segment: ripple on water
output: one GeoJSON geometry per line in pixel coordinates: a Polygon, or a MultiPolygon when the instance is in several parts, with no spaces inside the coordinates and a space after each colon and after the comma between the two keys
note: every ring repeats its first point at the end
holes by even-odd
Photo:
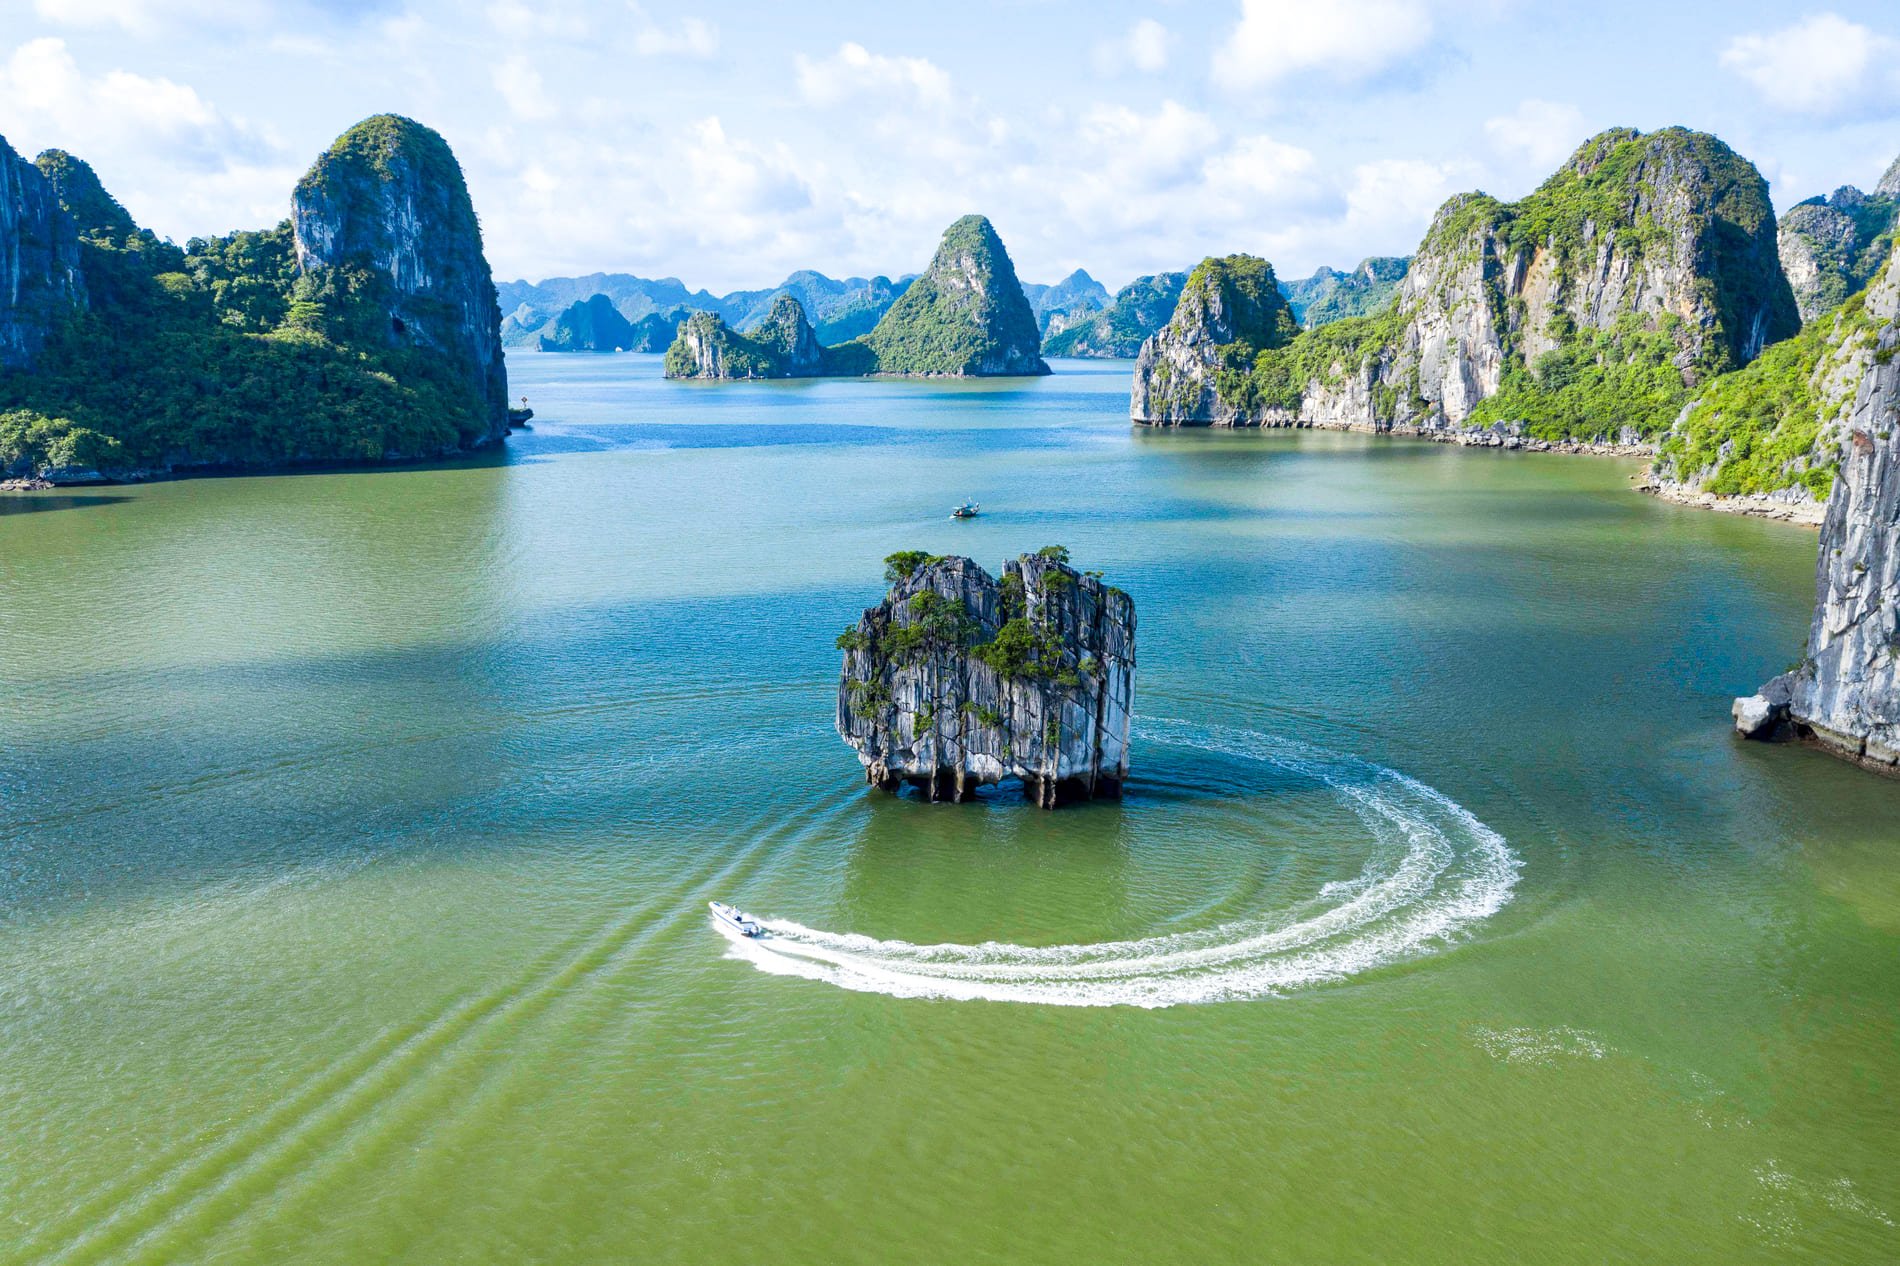
{"type": "Polygon", "coordinates": [[[1160,720],[1142,725],[1148,741],[1263,763],[1329,789],[1364,827],[1370,856],[1357,876],[1324,884],[1312,895],[1289,905],[1202,928],[1149,937],[1087,944],[1032,946],[997,942],[923,945],[812,928],[788,919],[766,919],[772,935],[754,941],[729,933],[730,953],[768,973],[817,980],[848,989],[905,997],[1150,1007],[1266,997],[1355,975],[1430,951],[1492,914],[1510,899],[1521,863],[1503,838],[1442,793],[1394,770],[1293,740],[1244,730],[1160,720]]]}

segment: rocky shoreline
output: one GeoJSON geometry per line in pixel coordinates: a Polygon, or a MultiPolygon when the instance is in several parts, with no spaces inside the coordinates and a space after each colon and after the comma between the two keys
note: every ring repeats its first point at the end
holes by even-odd
{"type": "Polygon", "coordinates": [[[1718,495],[1669,481],[1656,479],[1653,474],[1645,474],[1642,482],[1636,485],[1637,491],[1686,507],[1740,515],[1813,528],[1819,528],[1827,516],[1827,502],[1794,495],[1799,490],[1762,494],[1718,495]]]}

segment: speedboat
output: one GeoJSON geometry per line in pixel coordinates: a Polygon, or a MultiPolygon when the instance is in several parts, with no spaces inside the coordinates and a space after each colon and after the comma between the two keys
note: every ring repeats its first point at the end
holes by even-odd
{"type": "Polygon", "coordinates": [[[743,936],[754,938],[764,936],[767,930],[764,925],[748,914],[730,905],[716,901],[710,901],[709,907],[714,917],[743,936]]]}
{"type": "Polygon", "coordinates": [[[976,518],[980,512],[979,504],[971,500],[966,502],[954,508],[952,512],[952,517],[958,519],[976,518]]]}

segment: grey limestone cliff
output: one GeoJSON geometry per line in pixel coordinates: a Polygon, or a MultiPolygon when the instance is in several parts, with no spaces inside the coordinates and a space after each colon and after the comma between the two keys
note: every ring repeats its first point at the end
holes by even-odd
{"type": "Polygon", "coordinates": [[[1781,261],[1804,321],[1811,321],[1865,287],[1885,261],[1900,215],[1900,195],[1879,192],[1869,195],[1850,185],[1836,190],[1831,196],[1812,198],[1789,209],[1778,222],[1778,244],[1781,261]]]}
{"type": "Polygon", "coordinates": [[[20,156],[0,137],[0,368],[20,369],[30,365],[60,315],[85,306],[87,293],[81,272],[78,239],[73,220],[61,211],[56,189],[37,167],[20,156]]]}
{"type": "Polygon", "coordinates": [[[1135,665],[1135,610],[1130,596],[1070,567],[1057,549],[1010,560],[999,582],[968,558],[899,554],[890,559],[891,591],[838,640],[844,655],[837,704],[837,731],[857,753],[870,783],[892,791],[911,784],[934,800],[968,800],[979,786],[1019,777],[1026,797],[1046,808],[1081,799],[1118,797],[1127,776],[1135,665]]]}
{"type": "Polygon", "coordinates": [[[789,293],[778,294],[765,320],[748,335],[732,330],[718,313],[694,312],[679,328],[675,340],[667,350],[664,371],[668,378],[739,379],[811,377],[854,372],[844,361],[849,353],[821,346],[800,302],[789,293]]]}
{"type": "Polygon", "coordinates": [[[1258,352],[1287,345],[1298,332],[1298,324],[1269,264],[1252,256],[1238,255],[1205,260],[1191,272],[1169,323],[1142,344],[1135,367],[1131,414],[1141,420],[1165,424],[1198,423],[1233,425],[1248,420],[1248,402],[1235,393],[1221,391],[1222,377],[1247,374],[1258,352]]]}
{"type": "Polygon", "coordinates": [[[1900,773],[1900,362],[1900,252],[1895,252],[1865,301],[1875,327],[1873,354],[1860,359],[1861,373],[1847,417],[1838,473],[1820,535],[1815,607],[1804,658],[1796,669],[1766,684],[1757,695],[1735,701],[1734,714],[1738,730],[1748,737],[1809,739],[1834,752],[1874,768],[1900,773]]]}
{"type": "Polygon", "coordinates": [[[1532,195],[1514,204],[1479,194],[1459,195],[1440,208],[1389,308],[1312,329],[1251,371],[1236,363],[1217,399],[1186,413],[1153,408],[1176,397],[1137,382],[1131,401],[1134,420],[1167,424],[1298,425],[1434,434],[1456,430],[1515,373],[1533,384],[1544,357],[1624,326],[1668,335],[1685,384],[1739,365],[1798,328],[1798,314],[1776,256],[1775,225],[1765,183],[1753,167],[1714,137],[1673,128],[1647,134],[1619,128],[1594,137],[1532,195]]]}
{"type": "Polygon", "coordinates": [[[483,400],[489,430],[477,442],[499,441],[507,432],[507,390],[496,289],[482,249],[480,229],[461,169],[444,139],[434,131],[402,116],[379,114],[349,129],[312,167],[294,189],[291,218],[298,270],[354,309],[372,308],[374,321],[355,320],[354,334],[382,339],[388,346],[427,349],[453,368],[483,400]]]}

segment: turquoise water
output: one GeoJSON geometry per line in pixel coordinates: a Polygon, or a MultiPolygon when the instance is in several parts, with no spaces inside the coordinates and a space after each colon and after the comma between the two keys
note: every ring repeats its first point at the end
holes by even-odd
{"type": "Polygon", "coordinates": [[[1733,743],[1726,705],[1797,655],[1812,594],[1811,533],[1659,504],[1627,490],[1635,465],[1334,435],[1132,432],[1125,419],[1127,365],[1071,363],[1030,382],[664,384],[654,357],[516,356],[510,378],[540,416],[500,459],[461,466],[92,489],[0,500],[0,1212],[0,1261],[700,1261],[716,1250],[777,1261],[1893,1261],[1900,1249],[1900,787],[1811,752],[1733,743]],[[1041,815],[1007,798],[940,807],[871,794],[831,726],[839,630],[880,593],[881,556],[901,547],[970,554],[985,565],[1057,541],[1135,596],[1140,611],[1139,744],[1127,800],[1041,815]],[[804,951],[771,955],[730,945],[704,918],[710,897],[777,919],[804,951]],[[985,517],[947,520],[966,496],[985,517]]]}

